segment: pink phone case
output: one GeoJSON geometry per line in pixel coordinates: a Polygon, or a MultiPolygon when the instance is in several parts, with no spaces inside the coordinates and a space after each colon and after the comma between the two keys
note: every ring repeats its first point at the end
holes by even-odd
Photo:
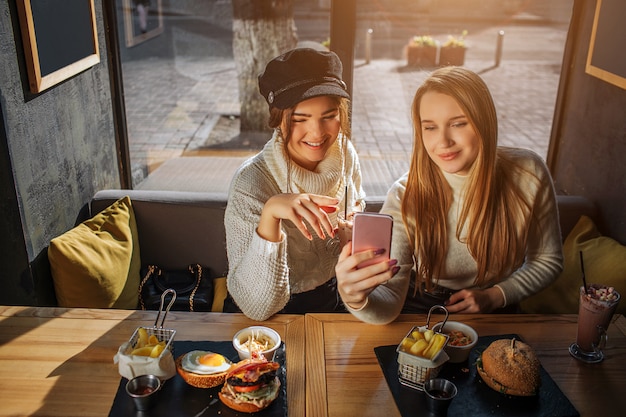
{"type": "Polygon", "coordinates": [[[368,250],[384,249],[385,251],[382,255],[359,264],[357,268],[361,268],[384,261],[389,261],[393,223],[393,217],[386,214],[376,213],[360,212],[355,214],[352,233],[352,254],[368,250]]]}

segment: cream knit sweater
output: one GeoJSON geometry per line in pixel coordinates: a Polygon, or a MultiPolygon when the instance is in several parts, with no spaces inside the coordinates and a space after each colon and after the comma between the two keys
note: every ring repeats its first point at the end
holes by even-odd
{"type": "MultiPolygon", "coordinates": [[[[277,130],[260,153],[246,161],[235,174],[230,187],[228,202],[225,213],[225,224],[229,270],[227,281],[228,290],[235,302],[245,315],[255,320],[265,320],[285,307],[292,294],[309,291],[326,282],[335,275],[334,270],[338,257],[335,249],[328,244],[329,237],[322,241],[314,232],[312,241],[307,240],[291,222],[282,220],[282,236],[281,242],[270,242],[260,237],[256,231],[265,202],[274,195],[282,193],[310,193],[335,197],[340,201],[340,208],[344,205],[346,184],[348,188],[348,205],[365,199],[361,183],[361,172],[356,152],[350,141],[341,134],[323,161],[318,164],[315,173],[291,163],[289,168],[284,149],[283,139],[277,130]]],[[[336,225],[336,212],[328,215],[332,223],[336,225]]]]}
{"type": "MultiPolygon", "coordinates": [[[[563,260],[562,245],[556,199],[552,181],[547,168],[539,156],[529,150],[516,149],[510,151],[520,166],[534,174],[539,180],[539,184],[527,174],[520,174],[516,181],[527,194],[529,201],[533,202],[533,215],[529,231],[525,263],[496,284],[494,280],[483,288],[495,285],[500,288],[505,298],[505,305],[515,304],[546,287],[555,280],[562,269],[563,260]]],[[[386,284],[378,287],[370,294],[368,306],[360,311],[351,311],[354,315],[366,322],[384,324],[394,320],[401,311],[409,286],[410,272],[414,267],[411,252],[401,214],[401,204],[406,188],[408,173],[393,184],[381,211],[393,216],[394,223],[391,259],[397,259],[401,268],[397,275],[386,284]]],[[[444,174],[453,191],[453,200],[448,217],[448,241],[449,249],[445,262],[446,276],[440,278],[439,285],[452,289],[458,289],[474,287],[474,281],[477,274],[477,266],[464,243],[460,242],[455,236],[458,214],[463,203],[463,191],[467,177],[451,174],[444,174]]]]}

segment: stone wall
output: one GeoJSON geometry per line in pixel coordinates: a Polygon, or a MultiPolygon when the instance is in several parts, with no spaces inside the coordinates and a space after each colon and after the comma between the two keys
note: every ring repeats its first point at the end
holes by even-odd
{"type": "Polygon", "coordinates": [[[0,3],[0,102],[3,128],[0,132],[3,153],[0,165],[2,180],[2,217],[12,222],[6,226],[7,234],[0,237],[0,264],[3,270],[0,274],[0,304],[36,304],[35,285],[30,266],[39,253],[45,250],[50,239],[73,227],[79,211],[96,190],[120,186],[116,146],[102,5],[102,0],[96,0],[95,5],[100,57],[100,63],[38,94],[30,94],[18,15],[14,1],[0,3]]]}

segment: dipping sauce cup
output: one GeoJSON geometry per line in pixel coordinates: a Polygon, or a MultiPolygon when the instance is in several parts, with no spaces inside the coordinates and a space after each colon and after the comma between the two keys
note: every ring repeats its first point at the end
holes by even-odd
{"type": "Polygon", "coordinates": [[[446,415],[449,406],[451,402],[457,394],[457,388],[454,383],[446,379],[440,378],[434,378],[436,379],[431,379],[425,382],[424,386],[424,390],[427,408],[433,413],[437,415],[446,415]]]}
{"type": "Polygon", "coordinates": [[[144,411],[150,409],[154,404],[157,398],[157,394],[161,387],[161,381],[156,375],[141,375],[129,380],[126,386],[126,391],[132,399],[138,411],[144,411]]]}

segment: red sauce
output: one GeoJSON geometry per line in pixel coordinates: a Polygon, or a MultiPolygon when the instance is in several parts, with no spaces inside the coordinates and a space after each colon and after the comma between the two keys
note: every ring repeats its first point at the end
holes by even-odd
{"type": "Polygon", "coordinates": [[[153,391],[154,393],[154,388],[147,386],[145,387],[140,387],[135,390],[135,395],[139,395],[141,396],[151,394],[153,391]]]}
{"type": "Polygon", "coordinates": [[[437,398],[445,399],[450,397],[450,393],[446,392],[447,391],[440,390],[434,389],[436,390],[429,390],[428,392],[432,397],[437,398]]]}

